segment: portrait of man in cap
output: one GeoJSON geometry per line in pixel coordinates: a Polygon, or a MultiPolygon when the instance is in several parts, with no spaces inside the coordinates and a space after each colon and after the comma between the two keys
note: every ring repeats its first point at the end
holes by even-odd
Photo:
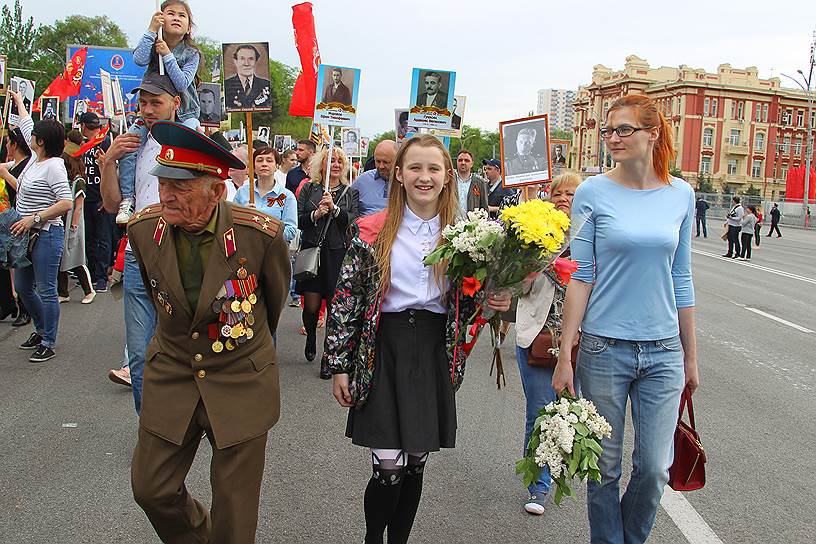
{"type": "Polygon", "coordinates": [[[543,115],[517,120],[500,122],[500,135],[505,186],[523,185],[536,182],[540,183],[551,179],[549,158],[548,115],[543,115]]]}

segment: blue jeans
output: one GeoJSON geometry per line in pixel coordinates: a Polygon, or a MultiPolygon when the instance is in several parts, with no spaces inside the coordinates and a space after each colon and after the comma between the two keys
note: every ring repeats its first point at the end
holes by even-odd
{"type": "Polygon", "coordinates": [[[123,277],[124,285],[124,314],[127,349],[131,380],[136,412],[140,414],[142,391],[142,379],[147,347],[154,333],[156,324],[156,317],[151,298],[147,293],[141,277],[138,264],[132,252],[126,252],[125,256],[123,277]]]}
{"type": "Polygon", "coordinates": [[[289,292],[291,299],[300,302],[300,297],[295,291],[296,281],[294,277],[294,264],[296,256],[296,253],[290,253],[290,264],[291,270],[290,287],[289,292]]]}
{"type": "Polygon", "coordinates": [[[673,438],[677,421],[680,396],[685,380],[682,348],[679,336],[656,341],[631,341],[608,338],[582,333],[577,370],[585,397],[593,402],[612,427],[612,436],[602,442],[603,452],[599,461],[602,482],[588,482],[588,511],[592,543],[633,544],[645,542],[652,528],[663,491],[668,479],[668,470],[672,462],[673,438]],[[631,399],[631,408],[634,430],[633,472],[625,493],[621,499],[619,488],[627,399],[631,399]]]}
{"type": "Polygon", "coordinates": [[[41,345],[52,348],[56,345],[56,341],[60,312],[57,291],[57,280],[64,242],[64,227],[52,225],[49,230],[40,231],[39,237],[34,247],[31,258],[32,265],[15,270],[14,279],[15,289],[26,307],[34,322],[36,332],[43,338],[41,345]]]}
{"type": "MultiPolygon", "coordinates": [[[[554,368],[537,367],[528,365],[528,349],[516,346],[516,356],[519,367],[522,385],[526,400],[526,424],[523,451],[525,451],[541,409],[547,404],[555,400],[558,395],[551,386],[554,368]]],[[[538,495],[549,493],[551,486],[551,479],[549,468],[544,466],[538,481],[528,487],[529,493],[538,495]]],[[[574,385],[577,393],[578,389],[578,382],[576,378],[574,385]]]]}

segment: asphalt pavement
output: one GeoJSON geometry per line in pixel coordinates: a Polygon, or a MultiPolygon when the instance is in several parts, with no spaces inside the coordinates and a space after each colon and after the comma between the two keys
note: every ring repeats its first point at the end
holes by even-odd
{"type": "MultiPolygon", "coordinates": [[[[697,424],[709,457],[705,489],[683,494],[699,518],[683,519],[661,508],[650,542],[813,542],[816,524],[811,513],[816,500],[810,478],[816,455],[815,433],[816,349],[816,233],[786,229],[783,238],[765,238],[750,262],[723,259],[724,243],[714,235],[693,240],[701,387],[695,398],[697,424]],[[693,529],[702,519],[716,536],[703,539],[693,529]]],[[[129,389],[109,382],[105,372],[121,363],[123,339],[122,306],[106,293],[89,306],[80,305],[81,291],[75,287],[72,301],[63,305],[57,358],[39,365],[27,362],[28,353],[17,349],[32,329],[16,330],[0,322],[0,543],[159,543],[130,493],[129,464],[136,437],[137,422],[129,389]]],[[[465,382],[457,396],[459,425],[457,448],[432,454],[426,470],[424,494],[412,537],[413,542],[483,543],[504,542],[588,542],[584,486],[577,484],[578,500],[566,499],[559,508],[550,503],[543,517],[528,516],[521,508],[526,492],[512,470],[521,452],[525,405],[511,345],[504,350],[508,386],[498,391],[490,375],[490,342],[483,338],[469,361],[465,382]]],[[[344,438],[345,413],[331,397],[329,383],[319,379],[317,363],[305,362],[298,310],[286,307],[279,330],[282,419],[270,432],[257,541],[264,543],[362,542],[364,530],[362,494],[370,473],[369,455],[344,438]]],[[[205,439],[187,481],[192,493],[206,503],[210,500],[208,473],[210,446],[205,439]]],[[[631,428],[625,434],[631,452],[631,428]]],[[[630,470],[627,452],[624,473],[630,470]]]]}

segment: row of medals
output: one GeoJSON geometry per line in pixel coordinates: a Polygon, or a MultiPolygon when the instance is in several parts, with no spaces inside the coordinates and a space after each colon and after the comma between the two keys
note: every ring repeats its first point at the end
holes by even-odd
{"type": "MultiPolygon", "coordinates": [[[[253,292],[245,297],[238,295],[231,299],[226,297],[226,290],[223,286],[212,306],[212,310],[219,315],[220,329],[220,334],[226,340],[216,339],[211,346],[214,353],[221,353],[224,349],[231,351],[241,344],[253,338],[254,334],[252,327],[256,320],[252,313],[254,306],[257,302],[257,297],[253,292]]],[[[241,267],[237,272],[238,278],[242,280],[247,278],[246,268],[241,267]]]]}

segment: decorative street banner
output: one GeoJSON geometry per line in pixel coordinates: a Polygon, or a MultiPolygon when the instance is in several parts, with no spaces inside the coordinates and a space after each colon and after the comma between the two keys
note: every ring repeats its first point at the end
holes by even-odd
{"type": "Polygon", "coordinates": [[[532,184],[537,184],[552,181],[552,167],[550,161],[548,114],[536,116],[500,122],[499,129],[502,169],[504,174],[502,178],[503,186],[512,188],[532,184]]]}
{"type": "Polygon", "coordinates": [[[433,129],[451,129],[454,107],[455,72],[420,68],[413,68],[408,124],[415,127],[433,129]]]}
{"type": "Polygon", "coordinates": [[[360,79],[360,69],[323,64],[318,68],[317,89],[315,100],[314,123],[333,126],[352,127],[356,124],[357,103],[360,79]]]}
{"type": "Polygon", "coordinates": [[[268,42],[255,42],[251,43],[222,43],[224,80],[224,93],[227,112],[271,111],[272,107],[269,73],[269,47],[268,42]]]}
{"type": "Polygon", "coordinates": [[[455,137],[457,138],[461,137],[464,114],[467,97],[460,95],[455,95],[454,98],[453,115],[450,129],[431,129],[430,133],[434,135],[441,136],[455,137]]]}
{"type": "Polygon", "coordinates": [[[69,98],[69,111],[75,111],[75,104],[77,100],[85,100],[87,109],[103,116],[103,100],[100,70],[105,70],[113,77],[119,79],[124,101],[124,108],[127,113],[134,113],[137,108],[137,101],[133,89],[138,86],[142,79],[145,69],[134,62],[132,49],[97,46],[68,45],[66,62],[80,49],[87,46],[87,53],[81,87],[78,95],[69,98]]]}

